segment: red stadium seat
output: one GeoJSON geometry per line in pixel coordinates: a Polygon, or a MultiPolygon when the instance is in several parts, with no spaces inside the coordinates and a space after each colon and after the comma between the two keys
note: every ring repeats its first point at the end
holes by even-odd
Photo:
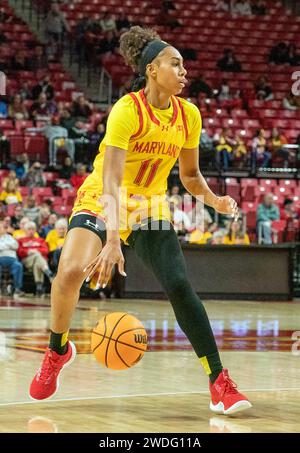
{"type": "Polygon", "coordinates": [[[25,147],[25,143],[24,136],[22,135],[16,135],[15,132],[13,136],[12,134],[9,138],[10,146],[10,150],[11,156],[15,157],[15,156],[23,153],[26,152],[25,147]]]}
{"type": "Polygon", "coordinates": [[[25,135],[25,149],[31,159],[38,160],[39,160],[43,162],[47,162],[48,160],[48,141],[44,136],[40,135],[25,135]]]}
{"type": "Polygon", "coordinates": [[[0,119],[0,127],[3,131],[3,129],[7,130],[14,129],[13,121],[9,119],[0,119]]]}
{"type": "Polygon", "coordinates": [[[44,197],[42,198],[49,197],[53,196],[53,193],[51,187],[37,187],[32,189],[32,194],[38,197],[44,197]]]}

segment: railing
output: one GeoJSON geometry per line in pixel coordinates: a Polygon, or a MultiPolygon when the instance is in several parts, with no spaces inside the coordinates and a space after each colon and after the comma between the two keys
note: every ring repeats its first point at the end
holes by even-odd
{"type": "Polygon", "coordinates": [[[104,68],[102,68],[100,74],[99,86],[99,90],[98,94],[99,102],[103,104],[110,105],[112,102],[112,81],[111,77],[108,73],[104,68]]]}

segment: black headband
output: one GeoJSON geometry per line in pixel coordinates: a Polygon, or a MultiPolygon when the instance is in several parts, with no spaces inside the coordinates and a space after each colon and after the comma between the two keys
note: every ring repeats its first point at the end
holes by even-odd
{"type": "Polygon", "coordinates": [[[146,46],[143,50],[139,61],[139,72],[141,76],[145,76],[146,72],[146,68],[148,64],[152,62],[156,57],[165,47],[169,46],[171,45],[163,41],[157,39],[152,41],[148,44],[146,46]]]}

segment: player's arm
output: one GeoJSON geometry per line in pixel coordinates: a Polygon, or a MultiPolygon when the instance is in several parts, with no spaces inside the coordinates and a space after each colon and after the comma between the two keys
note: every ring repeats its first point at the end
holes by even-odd
{"type": "Polygon", "coordinates": [[[199,169],[199,148],[197,147],[192,149],[182,149],[179,156],[179,171],[180,179],[185,189],[195,197],[199,199],[209,206],[213,207],[219,213],[232,215],[237,218],[238,212],[237,203],[229,196],[220,197],[213,193],[209,187],[199,169]]]}
{"type": "Polygon", "coordinates": [[[126,157],[126,150],[115,146],[106,146],[103,168],[103,193],[99,200],[103,206],[106,220],[106,230],[107,240],[101,252],[84,270],[85,273],[88,269],[87,281],[89,281],[98,269],[99,273],[96,289],[107,286],[114,265],[118,264],[118,269],[122,276],[126,276],[124,269],[124,258],[121,248],[121,244],[119,232],[119,203],[120,189],[123,177],[126,157]]]}
{"type": "Polygon", "coordinates": [[[114,106],[108,118],[106,134],[106,143],[102,174],[103,182],[103,187],[102,194],[99,201],[103,205],[106,222],[106,229],[107,241],[98,257],[85,268],[84,272],[88,271],[88,279],[89,281],[98,269],[99,275],[96,288],[105,287],[109,280],[114,265],[117,264],[120,273],[125,276],[124,267],[124,258],[121,248],[121,244],[119,232],[119,204],[120,188],[122,183],[129,140],[136,130],[136,112],[132,105],[131,99],[125,96],[118,101],[114,106]]]}

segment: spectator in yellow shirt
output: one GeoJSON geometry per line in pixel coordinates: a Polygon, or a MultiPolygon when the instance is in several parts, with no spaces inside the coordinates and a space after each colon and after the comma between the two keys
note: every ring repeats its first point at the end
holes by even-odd
{"type": "MultiPolygon", "coordinates": [[[[16,239],[24,238],[26,236],[25,225],[31,220],[27,217],[22,217],[22,219],[20,221],[20,229],[15,230],[13,233],[13,237],[16,239]]],[[[38,238],[39,236],[39,235],[36,231],[33,237],[38,238]]]]}
{"type": "Polygon", "coordinates": [[[52,259],[52,265],[54,270],[56,271],[58,267],[58,263],[64,242],[68,227],[68,223],[66,219],[62,218],[55,223],[55,229],[52,230],[47,234],[46,239],[52,259]]]}
{"type": "Polygon", "coordinates": [[[249,237],[247,233],[243,232],[242,225],[239,221],[232,221],[230,225],[229,226],[229,230],[227,234],[225,236],[223,240],[223,244],[228,245],[236,245],[237,243],[237,236],[239,237],[238,242],[240,245],[241,237],[241,233],[244,237],[244,245],[249,245],[250,243],[249,237]]]}
{"type": "Polygon", "coordinates": [[[190,235],[189,239],[189,243],[201,244],[205,244],[210,243],[212,236],[211,232],[209,230],[209,223],[206,221],[199,223],[196,228],[190,235]]]}
{"type": "Polygon", "coordinates": [[[5,188],[1,193],[0,196],[0,200],[4,201],[6,205],[22,203],[22,197],[14,182],[15,181],[9,180],[5,188]]]}

